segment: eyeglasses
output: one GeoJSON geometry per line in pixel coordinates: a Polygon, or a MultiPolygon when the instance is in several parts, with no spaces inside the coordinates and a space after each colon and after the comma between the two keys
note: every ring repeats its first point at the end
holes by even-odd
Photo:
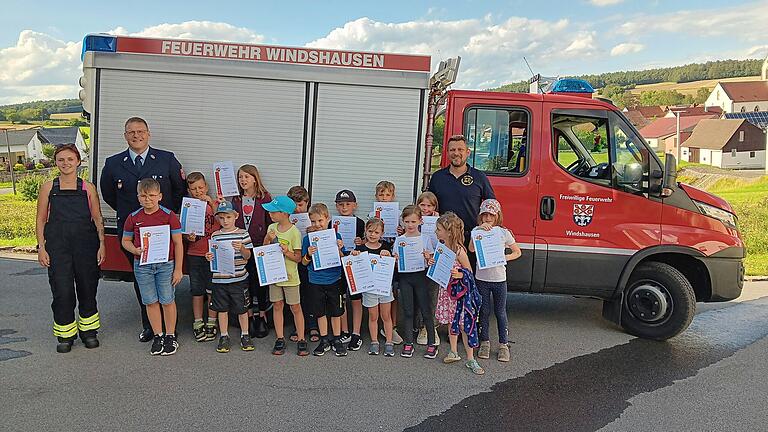
{"type": "Polygon", "coordinates": [[[130,136],[143,136],[147,134],[149,132],[145,130],[140,130],[138,131],[125,131],[125,135],[130,136]]]}

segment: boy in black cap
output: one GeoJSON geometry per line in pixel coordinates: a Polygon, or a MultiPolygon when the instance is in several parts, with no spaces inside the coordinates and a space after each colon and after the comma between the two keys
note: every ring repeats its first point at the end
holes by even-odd
{"type": "MultiPolygon", "coordinates": [[[[355,351],[359,350],[362,346],[362,341],[360,336],[363,310],[362,303],[362,294],[348,295],[346,287],[344,297],[351,299],[352,317],[352,334],[350,334],[346,307],[341,319],[341,324],[342,328],[341,339],[343,343],[348,343],[348,350],[355,351]]],[[[341,216],[356,217],[356,235],[354,242],[356,246],[363,244],[363,238],[365,235],[365,222],[354,214],[358,207],[355,194],[350,190],[345,189],[340,191],[336,194],[335,201],[337,213],[341,216]]]]}

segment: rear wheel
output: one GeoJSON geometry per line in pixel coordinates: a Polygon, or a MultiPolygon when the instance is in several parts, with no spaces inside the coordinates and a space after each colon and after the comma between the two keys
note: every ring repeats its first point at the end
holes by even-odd
{"type": "Polygon", "coordinates": [[[665,340],[675,336],[686,329],[692,320],[695,312],[695,296],[692,286],[682,273],[668,264],[657,262],[648,262],[640,265],[633,271],[624,293],[621,318],[622,327],[629,333],[640,337],[657,340],[665,340]]]}

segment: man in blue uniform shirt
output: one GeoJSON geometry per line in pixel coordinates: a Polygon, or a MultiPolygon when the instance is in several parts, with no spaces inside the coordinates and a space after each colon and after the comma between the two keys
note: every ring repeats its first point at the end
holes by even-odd
{"type": "MultiPolygon", "coordinates": [[[[137,185],[140,179],[153,178],[160,183],[162,195],[161,205],[178,213],[185,190],[184,175],[181,165],[172,152],[156,149],[149,146],[150,134],[147,122],[138,116],[126,120],[124,136],[129,148],[106,159],[99,183],[103,200],[117,212],[117,230],[119,235],[128,215],[140,207],[137,195],[137,185]]],[[[137,284],[134,281],[134,287],[141,310],[143,330],[139,337],[140,341],[145,342],[152,340],[153,335],[146,312],[146,308],[142,303],[137,284]]],[[[133,258],[132,254],[125,252],[132,266],[133,258]]]]}

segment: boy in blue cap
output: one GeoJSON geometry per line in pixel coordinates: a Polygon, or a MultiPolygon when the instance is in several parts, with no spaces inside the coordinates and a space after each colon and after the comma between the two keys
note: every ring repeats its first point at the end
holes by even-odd
{"type": "Polygon", "coordinates": [[[287,196],[277,196],[271,202],[262,204],[273,222],[267,229],[267,233],[264,239],[264,244],[268,244],[278,241],[283,252],[288,277],[287,281],[269,285],[269,299],[273,306],[273,316],[276,335],[276,341],[272,351],[275,356],[284,354],[286,347],[284,335],[284,304],[288,304],[293,315],[298,342],[297,351],[298,356],[305,356],[309,354],[304,332],[304,317],[300,302],[300,282],[298,270],[298,264],[301,260],[302,238],[299,230],[290,222],[290,215],[296,210],[296,203],[287,196]]]}

